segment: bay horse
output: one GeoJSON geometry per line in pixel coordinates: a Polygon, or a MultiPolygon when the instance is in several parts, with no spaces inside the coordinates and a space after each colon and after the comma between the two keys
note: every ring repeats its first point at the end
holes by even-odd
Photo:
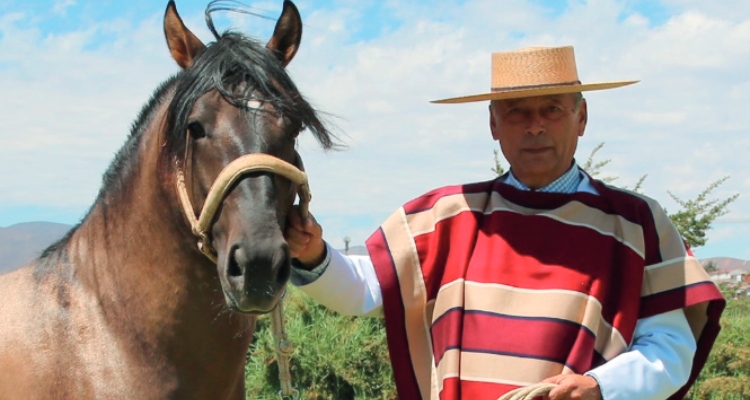
{"type": "Polygon", "coordinates": [[[226,183],[203,232],[194,232],[196,215],[206,216],[198,206],[210,199],[213,184],[234,160],[258,154],[294,169],[301,167],[295,148],[298,134],[307,128],[325,149],[334,146],[334,139],[284,69],[294,56],[301,41],[302,21],[294,4],[286,0],[272,36],[265,46],[236,32],[216,33],[207,9],[207,24],[217,40],[205,46],[184,24],[171,0],[164,16],[164,30],[170,54],[182,70],[162,83],[144,106],[127,139],[104,176],[99,195],[79,225],[42,253],[38,260],[0,278],[0,399],[244,399],[244,365],[258,315],[271,311],[280,300],[290,273],[290,253],[281,230],[298,191],[297,183],[270,171],[245,169],[226,183]],[[206,257],[196,244],[194,233],[206,239],[202,244],[217,262],[206,257]]]}

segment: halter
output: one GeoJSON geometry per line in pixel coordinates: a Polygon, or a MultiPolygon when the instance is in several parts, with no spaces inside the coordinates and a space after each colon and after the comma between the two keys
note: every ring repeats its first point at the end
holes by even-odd
{"type": "MultiPolygon", "coordinates": [[[[178,194],[184,212],[190,223],[193,234],[199,238],[198,249],[216,264],[217,255],[211,244],[209,232],[219,206],[227,195],[231,186],[244,175],[254,172],[269,172],[280,175],[288,179],[298,186],[298,195],[300,199],[299,212],[304,219],[308,214],[308,206],[311,196],[309,189],[307,174],[288,162],[267,154],[256,153],[242,156],[233,161],[223,169],[211,187],[199,216],[195,216],[192,204],[186,188],[184,170],[178,167],[176,179],[178,194]]],[[[301,165],[301,159],[295,151],[296,159],[301,165]]]]}
{"type": "MultiPolygon", "coordinates": [[[[242,156],[234,160],[223,169],[212,185],[199,215],[195,216],[194,209],[186,188],[184,170],[178,164],[177,169],[176,183],[178,195],[185,215],[189,221],[194,235],[199,239],[197,245],[201,252],[213,262],[217,264],[217,254],[211,244],[209,233],[219,206],[228,194],[231,186],[244,175],[254,172],[268,172],[280,175],[288,179],[297,186],[297,194],[300,198],[299,205],[299,213],[304,219],[308,214],[308,206],[311,199],[307,174],[294,165],[268,154],[257,153],[242,156]]],[[[283,296],[272,311],[272,326],[275,343],[281,388],[279,392],[279,398],[290,397],[294,399],[299,399],[299,391],[293,388],[291,383],[290,360],[293,349],[292,344],[285,331],[283,313],[283,296]]],[[[183,165],[188,161],[190,139],[188,137],[183,165]]],[[[300,155],[295,150],[295,156],[298,166],[302,166],[300,155]]]]}

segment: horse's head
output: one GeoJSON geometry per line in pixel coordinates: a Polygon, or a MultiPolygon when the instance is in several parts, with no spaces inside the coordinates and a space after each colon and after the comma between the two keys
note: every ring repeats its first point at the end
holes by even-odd
{"type": "Polygon", "coordinates": [[[168,4],[164,23],[165,35],[173,58],[184,71],[176,79],[174,96],[169,108],[169,154],[176,166],[178,186],[181,185],[189,219],[201,214],[215,193],[210,189],[227,175],[225,168],[237,170],[224,185],[214,204],[215,209],[204,222],[207,231],[194,233],[204,236],[205,253],[215,260],[225,298],[229,307],[240,312],[261,313],[270,311],[281,296],[290,273],[290,253],[282,233],[287,212],[294,200],[299,186],[287,177],[268,169],[236,168],[237,160],[252,154],[268,155],[286,167],[302,167],[295,149],[297,135],[305,128],[311,130],[325,147],[332,146],[332,140],[313,109],[302,97],[284,69],[298,50],[302,28],[299,12],[290,1],[285,0],[283,12],[276,24],[273,36],[265,46],[236,33],[217,34],[209,18],[209,27],[218,40],[206,46],[183,24],[172,1],[168,4]]]}

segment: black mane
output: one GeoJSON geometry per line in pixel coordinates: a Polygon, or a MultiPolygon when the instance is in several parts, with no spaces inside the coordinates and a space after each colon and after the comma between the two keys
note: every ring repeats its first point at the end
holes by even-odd
{"type": "Polygon", "coordinates": [[[333,138],[318,117],[316,111],[301,95],[279,60],[267,49],[255,40],[235,32],[226,32],[214,42],[208,45],[195,59],[193,65],[180,75],[177,84],[175,98],[169,109],[169,120],[172,132],[181,135],[187,130],[187,117],[197,99],[208,91],[217,90],[229,101],[241,108],[245,108],[244,103],[253,97],[253,92],[258,93],[264,101],[269,101],[288,118],[298,121],[312,133],[324,148],[329,149],[334,146],[333,138]]]}

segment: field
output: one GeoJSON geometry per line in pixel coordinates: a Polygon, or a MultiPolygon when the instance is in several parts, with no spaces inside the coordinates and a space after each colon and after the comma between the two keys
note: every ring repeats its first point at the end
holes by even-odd
{"type": "MultiPolygon", "coordinates": [[[[342,317],[311,301],[298,291],[292,289],[285,303],[288,334],[296,347],[292,360],[292,376],[294,386],[300,390],[301,398],[314,400],[319,399],[397,399],[390,368],[382,319],[342,317]]],[[[735,400],[750,399],[750,299],[729,300],[722,319],[722,329],[705,368],[687,398],[695,400],[735,400]]],[[[279,383],[269,318],[260,318],[256,332],[256,339],[249,351],[246,367],[247,399],[265,399],[278,398],[279,383]]]]}

